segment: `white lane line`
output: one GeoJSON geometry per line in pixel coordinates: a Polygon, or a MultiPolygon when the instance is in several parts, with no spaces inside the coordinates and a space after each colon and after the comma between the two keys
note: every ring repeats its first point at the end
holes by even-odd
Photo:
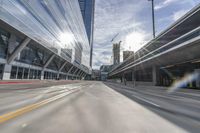
{"type": "Polygon", "coordinates": [[[142,101],[146,102],[157,107],[160,107],[160,105],[159,105],[147,100],[147,99],[142,98],[138,96],[132,95],[133,96],[138,99],[142,101]]]}
{"type": "Polygon", "coordinates": [[[148,100],[135,95],[135,94],[139,94],[136,92],[131,91],[129,90],[125,90],[125,89],[123,90],[129,92],[127,93],[132,93],[132,97],[133,96],[138,99],[142,101],[146,102],[157,107],[159,107],[161,106],[148,100]]]}

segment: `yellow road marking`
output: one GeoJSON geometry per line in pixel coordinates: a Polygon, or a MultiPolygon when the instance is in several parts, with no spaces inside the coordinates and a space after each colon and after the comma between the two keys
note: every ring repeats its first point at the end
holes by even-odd
{"type": "Polygon", "coordinates": [[[0,124],[9,120],[16,117],[28,112],[29,112],[42,106],[54,101],[59,99],[72,93],[79,91],[80,90],[74,90],[76,91],[71,90],[71,92],[69,91],[71,93],[66,93],[57,95],[53,97],[47,99],[37,103],[26,106],[20,109],[18,109],[12,112],[4,114],[0,116],[0,124]]]}

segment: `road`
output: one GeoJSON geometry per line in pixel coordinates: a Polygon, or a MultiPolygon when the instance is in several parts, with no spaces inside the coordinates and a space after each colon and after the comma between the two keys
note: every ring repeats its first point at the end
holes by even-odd
{"type": "Polygon", "coordinates": [[[131,99],[142,105],[148,109],[178,126],[184,129],[189,132],[199,133],[200,131],[200,90],[184,89],[182,89],[176,92],[170,93],[168,93],[168,88],[162,87],[140,86],[133,88],[134,87],[129,87],[122,85],[110,83],[105,83],[106,85],[110,87],[131,99]]]}
{"type": "Polygon", "coordinates": [[[182,102],[170,102],[166,99],[179,100],[184,96],[177,96],[171,95],[169,99],[165,97],[164,90],[151,90],[142,92],[147,88],[138,91],[136,88],[130,91],[130,88],[111,83],[93,82],[82,81],[73,83],[58,85],[60,84],[39,87],[34,85],[18,85],[0,86],[0,131],[3,133],[58,133],[132,133],[144,133],[148,132],[153,133],[164,133],[175,132],[173,133],[195,132],[200,127],[198,118],[200,113],[198,111],[199,105],[197,93],[194,99],[192,94],[185,98],[184,102],[181,105],[177,106],[177,104],[182,102]],[[166,110],[161,109],[162,106],[166,108],[179,110],[179,106],[185,111],[192,107],[191,115],[197,116],[195,118],[185,115],[187,112],[182,113],[181,115],[173,114],[165,114],[166,110]],[[172,120],[179,119],[175,117],[180,117],[180,120],[188,121],[189,126],[181,125],[188,122],[185,122],[178,124],[172,120]],[[147,97],[147,93],[155,94],[147,97]],[[194,124],[193,128],[187,128],[194,124]],[[22,86],[22,89],[18,88],[22,86]]]}

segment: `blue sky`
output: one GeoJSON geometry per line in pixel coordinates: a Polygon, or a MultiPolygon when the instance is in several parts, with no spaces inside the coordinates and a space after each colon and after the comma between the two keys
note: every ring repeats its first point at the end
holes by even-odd
{"type": "MultiPolygon", "coordinates": [[[[122,44],[121,51],[126,50],[132,50],[136,51],[150,40],[152,39],[152,30],[151,7],[151,3],[147,0],[96,0],[95,19],[94,41],[93,62],[93,68],[98,69],[103,64],[112,64],[112,43],[111,41],[114,36],[119,33],[119,35],[115,38],[113,42],[117,42],[121,40],[122,44]]],[[[200,3],[200,0],[155,0],[155,16],[156,34],[158,34],[165,29],[182,16],[187,12],[200,3]]]]}

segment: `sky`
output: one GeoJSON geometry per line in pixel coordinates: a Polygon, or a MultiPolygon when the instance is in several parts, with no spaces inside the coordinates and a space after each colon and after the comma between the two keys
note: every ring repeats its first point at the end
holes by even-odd
{"type": "MultiPolygon", "coordinates": [[[[130,50],[137,51],[149,41],[152,39],[152,23],[151,6],[151,2],[147,0],[96,0],[95,7],[95,21],[94,28],[93,61],[93,69],[98,69],[102,65],[108,65],[112,63],[112,43],[122,41],[121,48],[121,62],[122,60],[122,51],[126,50],[130,50]],[[110,41],[113,39],[113,42],[110,41]]],[[[155,11],[155,19],[156,35],[157,35],[168,27],[190,10],[197,5],[200,4],[200,0],[154,0],[156,5],[154,7],[155,11]]]]}

